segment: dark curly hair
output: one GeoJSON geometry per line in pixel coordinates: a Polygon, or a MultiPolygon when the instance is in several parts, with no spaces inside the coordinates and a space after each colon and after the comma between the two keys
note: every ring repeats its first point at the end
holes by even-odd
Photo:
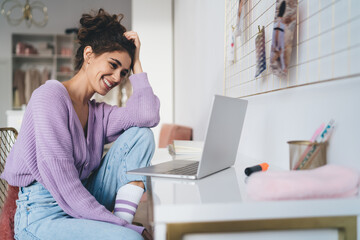
{"type": "Polygon", "coordinates": [[[126,52],[130,55],[131,59],[131,68],[132,70],[135,51],[136,48],[133,42],[127,39],[123,34],[127,29],[120,23],[124,16],[121,14],[115,15],[111,15],[105,11],[101,8],[98,12],[94,12],[94,10],[92,14],[83,14],[80,20],[80,26],[77,37],[80,45],[76,52],[75,61],[75,69],[76,71],[80,70],[82,66],[84,61],[83,53],[85,46],[90,46],[95,54],[96,55],[101,55],[102,53],[116,51],[122,51],[126,52]]]}

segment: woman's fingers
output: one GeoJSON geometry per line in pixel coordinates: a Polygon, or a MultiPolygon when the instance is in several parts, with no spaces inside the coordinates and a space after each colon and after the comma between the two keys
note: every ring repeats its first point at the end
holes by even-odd
{"type": "Polygon", "coordinates": [[[125,35],[137,35],[137,32],[133,31],[128,31],[123,34],[125,35]]]}
{"type": "Polygon", "coordinates": [[[141,66],[139,58],[140,52],[140,45],[141,45],[137,32],[132,31],[128,31],[124,33],[124,35],[128,40],[133,41],[134,44],[136,48],[135,50],[134,59],[134,63],[133,72],[142,72],[141,66]]]}
{"type": "Polygon", "coordinates": [[[140,43],[141,45],[137,32],[131,31],[127,31],[129,32],[125,32],[124,35],[128,40],[133,40],[136,47],[140,47],[140,43]]]}

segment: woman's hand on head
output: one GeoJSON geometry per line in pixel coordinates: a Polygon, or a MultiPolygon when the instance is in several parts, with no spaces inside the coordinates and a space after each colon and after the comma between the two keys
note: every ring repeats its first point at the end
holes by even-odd
{"type": "Polygon", "coordinates": [[[134,74],[142,72],[142,70],[139,57],[141,43],[138,36],[137,32],[132,31],[128,31],[124,33],[124,36],[129,40],[133,41],[136,48],[134,58],[134,65],[133,70],[134,74]]]}
{"type": "Polygon", "coordinates": [[[132,31],[128,31],[124,33],[124,35],[128,40],[132,40],[133,41],[135,46],[136,46],[135,57],[134,61],[135,60],[139,59],[139,53],[141,44],[138,36],[137,32],[132,31]]]}

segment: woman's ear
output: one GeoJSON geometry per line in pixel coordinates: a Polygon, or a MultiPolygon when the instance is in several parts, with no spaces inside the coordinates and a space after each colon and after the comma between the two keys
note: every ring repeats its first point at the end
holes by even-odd
{"type": "Polygon", "coordinates": [[[85,65],[89,64],[91,59],[93,55],[93,51],[91,46],[86,46],[84,49],[83,53],[84,63],[85,65]]]}

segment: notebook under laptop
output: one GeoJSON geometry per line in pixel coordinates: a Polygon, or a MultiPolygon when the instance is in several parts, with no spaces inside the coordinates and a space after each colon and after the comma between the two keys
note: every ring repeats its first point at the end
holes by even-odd
{"type": "Polygon", "coordinates": [[[223,96],[215,95],[203,149],[200,161],[181,160],[179,159],[129,171],[126,173],[131,174],[149,176],[178,178],[195,179],[199,179],[232,166],[235,162],[246,111],[247,105],[247,100],[232,98],[223,96]]]}

